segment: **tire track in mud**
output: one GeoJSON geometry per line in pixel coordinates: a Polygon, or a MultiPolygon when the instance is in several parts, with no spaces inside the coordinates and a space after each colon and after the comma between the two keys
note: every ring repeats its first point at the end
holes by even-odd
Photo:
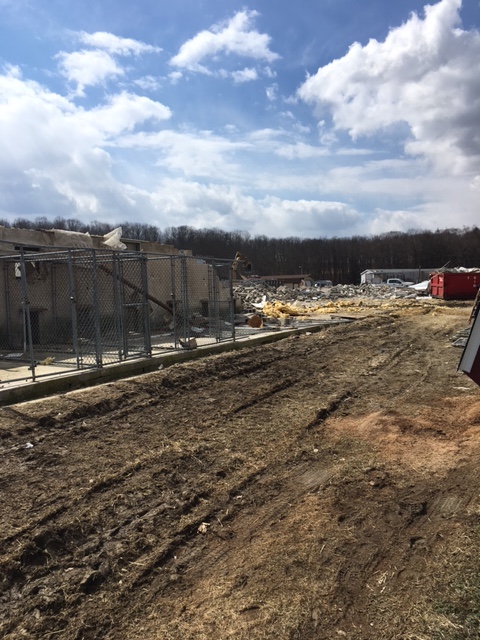
{"type": "MultiPolygon", "coordinates": [[[[123,578],[124,585],[117,596],[110,595],[112,610],[134,590],[144,583],[155,570],[160,568],[164,574],[170,565],[175,554],[198,537],[198,527],[203,522],[226,517],[224,512],[230,510],[229,519],[235,516],[229,500],[225,504],[217,505],[215,511],[203,508],[201,514],[193,515],[181,530],[173,522],[170,528],[166,527],[162,538],[168,540],[156,549],[153,558],[143,553],[143,548],[136,553],[128,555],[130,566],[138,564],[143,568],[139,571],[129,571],[129,579],[123,578]]],[[[28,538],[28,529],[21,532],[26,541],[16,552],[17,563],[28,568],[28,580],[30,585],[42,583],[46,577],[59,573],[55,569],[55,562],[45,561],[46,555],[52,556],[51,541],[63,536],[68,529],[67,524],[71,519],[64,506],[32,523],[31,531],[39,530],[32,540],[28,538]]],[[[71,530],[68,535],[77,541],[86,537],[91,537],[93,530],[93,522],[101,517],[90,514],[88,518],[83,514],[82,504],[101,494],[119,489],[119,485],[128,479],[132,473],[144,468],[146,460],[142,460],[123,470],[122,474],[99,481],[77,500],[69,505],[68,511],[74,511],[82,524],[80,533],[71,530]]],[[[119,572],[112,574],[108,566],[95,560],[116,536],[103,534],[98,541],[99,546],[90,562],[82,561],[83,571],[79,587],[72,590],[64,589],[69,598],[73,599],[97,592],[112,583],[119,572]]],[[[126,520],[118,519],[116,527],[123,538],[131,533],[133,540],[139,537],[128,529],[131,519],[135,520],[134,530],[141,529],[142,520],[151,520],[159,509],[158,505],[149,504],[144,513],[137,503],[134,513],[129,512],[126,520]]],[[[70,549],[67,544],[55,548],[55,556],[61,554],[63,558],[58,568],[69,566],[77,567],[78,563],[75,557],[80,552],[78,548],[70,549]]],[[[249,477],[243,480],[230,490],[229,495],[244,491],[258,480],[260,473],[256,472],[249,477]]],[[[23,582],[19,579],[18,568],[15,567],[9,572],[17,587],[23,582]]],[[[200,495],[196,494],[194,503],[182,511],[189,513],[198,503],[200,495]]],[[[109,558],[107,565],[115,566],[118,562],[118,557],[109,558]]],[[[155,457],[151,456],[147,463],[155,462],[155,457]]],[[[95,620],[95,615],[91,611],[90,618],[95,620]]],[[[93,626],[98,629],[99,620],[93,626]]],[[[235,505],[237,511],[239,506],[237,501],[235,505]]],[[[19,533],[14,538],[18,541],[19,533]]],[[[208,494],[200,497],[208,498],[208,494]]]]}
{"type": "MultiPolygon", "coordinates": [[[[325,541],[335,531],[336,545],[325,553],[325,571],[335,574],[330,589],[335,601],[342,604],[341,611],[329,622],[336,624],[349,619],[353,595],[359,589],[368,590],[366,585],[379,575],[390,549],[398,542],[397,537],[402,531],[407,532],[427,513],[425,505],[411,489],[400,489],[389,481],[381,487],[394,492],[393,505],[398,504],[402,511],[401,522],[380,539],[371,537],[375,524],[365,531],[363,524],[357,523],[355,539],[341,531],[350,529],[355,518],[355,513],[346,521],[342,513],[349,507],[336,504],[336,491],[343,491],[342,476],[347,462],[327,463],[323,460],[299,464],[293,468],[288,464],[275,469],[276,480],[263,483],[263,474],[253,477],[242,489],[244,503],[219,527],[229,526],[226,535],[219,535],[215,518],[223,512],[211,513],[207,519],[211,525],[203,539],[192,548],[192,538],[182,541],[172,549],[169,557],[161,556],[162,562],[150,566],[141,578],[150,580],[148,600],[137,603],[138,610],[147,611],[149,602],[155,601],[155,608],[161,611],[173,605],[173,601],[182,594],[185,609],[189,610],[189,593],[195,600],[195,608],[210,601],[210,595],[201,582],[213,566],[219,576],[234,567],[239,575],[244,571],[251,571],[238,560],[239,556],[255,555],[254,541],[281,521],[288,522],[289,514],[308,495],[317,494],[320,502],[333,505],[330,524],[324,531],[325,541]],[[187,551],[187,560],[178,562],[176,555],[182,557],[182,548],[187,551]],[[249,502],[249,490],[254,495],[255,504],[249,502]],[[168,582],[173,574],[176,578],[173,584],[168,582]],[[182,585],[179,593],[176,589],[178,582],[182,585]]],[[[369,497],[370,510],[362,514],[363,519],[373,517],[379,527],[386,513],[369,497]]],[[[421,536],[415,537],[413,528],[407,535],[412,547],[420,544],[421,536]]],[[[365,478],[359,478],[366,489],[370,488],[370,473],[365,471],[365,478]]],[[[331,638],[330,632],[324,635],[317,629],[315,638],[331,638]]],[[[351,507],[361,498],[357,496],[347,503],[351,507]]],[[[194,637],[191,629],[184,637],[194,637]]],[[[191,531],[192,536],[198,538],[198,533],[191,531]]],[[[261,603],[252,606],[261,609],[261,603]]],[[[327,614],[322,612],[320,618],[327,614]]]]}
{"type": "MultiPolygon", "coordinates": [[[[45,524],[50,520],[55,519],[69,509],[77,509],[79,504],[94,493],[122,483],[130,474],[144,466],[148,459],[156,460],[160,457],[156,454],[136,461],[110,477],[97,483],[83,495],[75,499],[69,507],[61,506],[46,514],[39,519],[4,541],[8,543],[26,534],[34,528],[45,524]]],[[[131,409],[124,406],[130,399],[131,394],[123,394],[123,402],[118,404],[112,401],[106,402],[102,400],[91,405],[80,406],[70,413],[62,414],[61,423],[68,422],[68,429],[74,430],[76,423],[84,418],[97,415],[101,411],[102,419],[111,418],[110,414],[114,411],[116,420],[120,420],[130,414],[131,409]]],[[[300,383],[302,379],[294,380],[288,378],[282,382],[274,385],[260,394],[252,397],[249,401],[241,404],[227,411],[224,416],[233,415],[248,410],[270,399],[276,394],[300,383]]],[[[345,400],[350,399],[355,395],[356,390],[349,389],[337,397],[332,398],[326,406],[318,410],[314,419],[305,425],[305,429],[309,430],[318,427],[330,416],[341,407],[345,400]]],[[[166,399],[159,398],[152,402],[151,398],[142,399],[134,404],[133,410],[145,409],[149,410],[166,399]]],[[[52,417],[52,423],[41,418],[35,425],[44,428],[45,424],[59,426],[52,417]]],[[[240,371],[252,371],[260,365],[252,367],[243,363],[240,371]]],[[[280,359],[276,356],[267,359],[269,364],[277,364],[280,359]]],[[[252,353],[243,355],[242,361],[248,360],[252,353]]],[[[236,375],[227,375],[226,379],[236,379],[236,375]]],[[[183,385],[184,377],[180,374],[179,378],[183,385]]],[[[143,391],[146,385],[141,384],[143,391]]],[[[288,359],[285,354],[282,359],[288,359]]],[[[363,386],[359,383],[358,389],[363,386]]],[[[398,355],[398,350],[393,357],[398,355]]]]}
{"type": "MultiPolygon", "coordinates": [[[[197,574],[192,568],[194,560],[199,568],[231,554],[230,533],[235,530],[235,543],[250,544],[249,535],[234,528],[248,516],[257,532],[266,528],[274,517],[285,517],[291,509],[289,504],[336,483],[336,475],[343,467],[325,450],[325,459],[320,463],[310,454],[302,461],[306,438],[310,449],[327,421],[341,411],[350,411],[370,383],[362,378],[372,370],[372,357],[366,344],[358,344],[358,364],[355,371],[339,380],[328,378],[328,372],[341,369],[355,344],[346,330],[325,348],[319,340],[300,340],[272,347],[258,360],[258,350],[207,363],[149,375],[148,379],[122,383],[123,398],[103,405],[102,399],[62,414],[63,421],[35,422],[47,439],[75,433],[79,446],[83,437],[98,437],[110,424],[131,421],[153,431],[157,422],[148,414],[158,410],[163,419],[164,439],[181,441],[182,452],[168,451],[169,460],[162,460],[165,451],[148,454],[95,481],[94,485],[66,504],[36,520],[9,542],[16,543],[23,537],[23,546],[17,549],[12,574],[26,561],[25,581],[34,589],[50,574],[58,577],[71,566],[77,582],[65,586],[66,601],[45,605],[45,615],[65,639],[73,636],[75,622],[53,620],[61,611],[67,618],[90,620],[84,627],[84,638],[107,637],[110,622],[102,626],[102,619],[116,618],[134,596],[136,611],[164,591],[173,592],[178,581],[170,577],[197,574]],[[244,470],[245,457],[230,468],[217,461],[224,446],[236,448],[246,456],[255,443],[264,448],[264,458],[244,470]],[[296,404],[303,399],[313,406],[297,417],[291,426],[282,414],[290,403],[290,396],[282,397],[282,392],[295,395],[296,404]],[[196,405],[195,418],[180,430],[174,421],[177,403],[196,405]],[[206,377],[212,386],[222,383],[214,406],[200,406],[213,390],[205,386],[206,377]],[[156,484],[155,472],[162,473],[162,467],[177,470],[177,476],[170,476],[171,483],[156,484]],[[98,613],[87,597],[95,593],[110,601],[98,613]],[[271,425],[258,425],[257,411],[265,407],[271,425]],[[38,558],[27,543],[32,542],[39,548],[58,545],[38,558]],[[276,430],[285,434],[285,441],[269,442],[276,430]],[[257,427],[258,441],[251,439],[245,426],[257,427]],[[185,487],[179,472],[189,477],[188,495],[181,495],[185,487]],[[70,536],[72,543],[64,548],[55,541],[70,536]],[[207,535],[199,534],[198,527],[208,521],[207,535]],[[323,386],[312,398],[311,382],[323,386]],[[91,417],[93,424],[84,429],[81,422],[91,417]],[[76,515],[80,524],[69,528],[76,515]],[[229,440],[221,431],[234,433],[229,440]],[[303,366],[300,373],[298,366],[299,353],[303,366]],[[235,434],[246,442],[235,443],[235,434]],[[153,484],[157,493],[148,493],[153,484]]],[[[392,344],[375,367],[378,376],[389,370],[407,348],[392,344]]],[[[25,619],[29,617],[28,602],[20,615],[25,619]]],[[[362,327],[373,331],[374,321],[362,327]]],[[[9,632],[14,632],[16,622],[12,620],[9,632]]]]}

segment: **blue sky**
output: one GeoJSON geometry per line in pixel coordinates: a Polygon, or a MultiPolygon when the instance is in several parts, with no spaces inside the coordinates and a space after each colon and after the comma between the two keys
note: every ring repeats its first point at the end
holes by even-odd
{"type": "Polygon", "coordinates": [[[479,225],[480,183],[480,4],[478,0],[445,0],[429,5],[413,0],[260,0],[242,3],[235,0],[138,0],[134,3],[115,0],[0,0],[0,218],[59,216],[108,222],[137,221],[164,227],[184,225],[237,230],[274,237],[330,237],[479,225]]]}

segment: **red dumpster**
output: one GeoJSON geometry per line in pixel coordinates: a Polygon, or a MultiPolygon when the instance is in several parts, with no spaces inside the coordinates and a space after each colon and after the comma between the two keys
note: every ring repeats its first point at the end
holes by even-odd
{"type": "Polygon", "coordinates": [[[480,272],[445,272],[433,274],[430,279],[431,293],[432,297],[440,298],[447,300],[475,299],[478,290],[480,286],[480,272]]]}

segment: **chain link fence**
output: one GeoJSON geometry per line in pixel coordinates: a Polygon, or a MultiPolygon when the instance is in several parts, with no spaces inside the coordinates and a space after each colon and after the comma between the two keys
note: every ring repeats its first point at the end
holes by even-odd
{"type": "MultiPolygon", "coordinates": [[[[0,368],[6,369],[28,365],[29,377],[33,380],[41,376],[59,373],[59,369],[78,370],[105,366],[134,358],[146,357],[177,349],[192,349],[217,342],[235,339],[235,312],[231,276],[231,262],[180,255],[168,256],[135,252],[118,252],[94,249],[67,249],[42,253],[21,249],[19,253],[0,257],[0,299],[3,303],[0,313],[0,368]]],[[[24,369],[20,379],[25,379],[24,369]]]]}

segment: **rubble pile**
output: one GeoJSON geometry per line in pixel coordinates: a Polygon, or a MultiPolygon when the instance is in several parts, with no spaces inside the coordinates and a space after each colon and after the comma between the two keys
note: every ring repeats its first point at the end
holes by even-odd
{"type": "Polygon", "coordinates": [[[389,285],[337,285],[327,288],[310,288],[302,287],[293,289],[285,286],[273,287],[261,281],[246,281],[235,284],[234,292],[238,307],[242,308],[245,313],[260,313],[266,317],[281,318],[287,316],[294,316],[335,313],[342,309],[347,309],[353,312],[360,311],[367,306],[389,306],[390,302],[397,300],[416,300],[418,293],[407,288],[396,288],[389,285]]]}

